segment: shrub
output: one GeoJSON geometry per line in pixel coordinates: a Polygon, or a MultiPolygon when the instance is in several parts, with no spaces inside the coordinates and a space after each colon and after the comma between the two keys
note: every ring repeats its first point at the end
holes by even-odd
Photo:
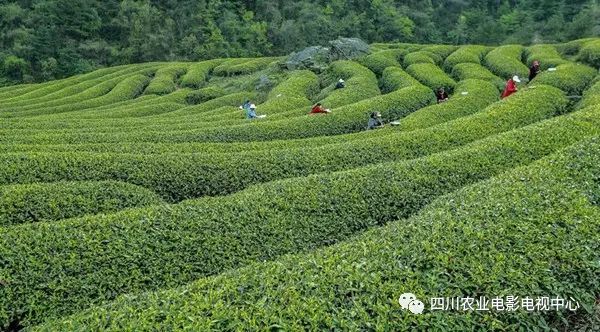
{"type": "MultiPolygon", "coordinates": [[[[406,133],[398,132],[356,141],[351,144],[342,143],[303,149],[251,151],[228,154],[176,154],[160,156],[105,154],[68,153],[10,154],[0,155],[0,162],[5,166],[0,175],[0,184],[9,183],[52,182],[66,179],[78,181],[116,179],[139,185],[152,190],[169,202],[174,202],[205,195],[222,195],[241,190],[252,184],[288,177],[303,176],[316,172],[332,171],[395,159],[422,156],[425,151],[432,153],[553,116],[564,111],[567,101],[560,90],[545,85],[534,89],[525,90],[476,114],[425,130],[406,133]]],[[[215,136],[222,142],[226,134],[237,135],[250,141],[269,135],[274,139],[303,135],[320,136],[337,132],[341,133],[363,129],[370,111],[381,111],[385,120],[405,116],[431,102],[433,95],[428,88],[417,86],[399,90],[390,94],[348,106],[345,110],[323,116],[307,116],[302,119],[280,121],[227,128],[214,128],[215,136]]],[[[158,133],[143,132],[132,134],[128,138],[118,134],[112,136],[116,142],[137,141],[150,141],[144,135],[156,136],[156,141],[186,142],[211,133],[213,128],[203,128],[197,131],[158,133]]],[[[82,134],[76,136],[78,143],[83,143],[82,134]]],[[[65,138],[60,138],[61,144],[66,142],[65,138]]]]}
{"type": "Polygon", "coordinates": [[[571,95],[581,95],[582,93],[588,86],[597,74],[597,70],[584,65],[574,64],[565,64],[556,67],[556,71],[550,72],[544,72],[540,74],[533,80],[531,84],[544,84],[557,87],[571,95]]]}
{"type": "Polygon", "coordinates": [[[454,52],[459,48],[458,46],[450,45],[430,45],[432,46],[427,46],[422,48],[421,50],[427,52],[429,52],[435,54],[441,58],[440,63],[447,57],[454,52]]]}
{"type": "Polygon", "coordinates": [[[427,63],[436,64],[442,61],[440,57],[430,52],[418,51],[419,52],[408,53],[404,58],[403,65],[407,67],[413,64],[422,63],[427,63]]]}
{"type": "Polygon", "coordinates": [[[411,76],[399,67],[390,67],[385,69],[382,76],[381,83],[382,89],[384,93],[388,93],[394,91],[407,87],[419,85],[421,83],[411,76]]]}
{"type": "Polygon", "coordinates": [[[225,76],[244,75],[251,74],[266,68],[272,63],[280,60],[280,58],[264,57],[263,58],[249,59],[241,58],[243,59],[232,59],[225,62],[221,64],[214,68],[213,74],[219,76],[225,76]]]}
{"type": "Polygon", "coordinates": [[[378,81],[375,75],[372,71],[356,62],[350,61],[335,61],[331,66],[327,76],[334,78],[335,82],[338,78],[343,78],[346,82],[346,87],[342,89],[333,90],[325,97],[319,96],[319,101],[328,108],[335,108],[361,101],[362,100],[380,95],[378,81]]]}
{"type": "Polygon", "coordinates": [[[580,51],[578,55],[578,60],[598,69],[600,68],[600,39],[595,39],[597,40],[590,41],[584,44],[580,51]]]}
{"type": "MultiPolygon", "coordinates": [[[[592,186],[600,170],[600,145],[595,137],[535,163],[464,188],[436,200],[416,215],[373,230],[344,243],[310,253],[286,256],[275,262],[260,263],[209,278],[202,279],[182,288],[122,297],[108,306],[97,307],[41,327],[39,331],[75,330],[133,330],[142,326],[160,330],[228,330],[235,326],[250,330],[280,329],[285,330],[321,329],[328,330],[402,330],[423,325],[425,318],[428,329],[454,331],[473,330],[512,330],[517,327],[527,330],[577,329],[568,310],[551,310],[536,315],[523,309],[501,315],[492,310],[475,314],[427,310],[420,316],[401,311],[396,299],[404,292],[410,292],[426,304],[434,297],[468,297],[547,296],[572,297],[582,304],[582,316],[594,309],[598,287],[599,211],[586,193],[597,189],[592,186]]],[[[287,239],[298,233],[306,237],[312,230],[283,231],[275,246],[298,243],[287,239]]],[[[339,231],[345,231],[350,227],[345,220],[339,231]]],[[[328,202],[330,196],[318,196],[328,202]]],[[[361,202],[360,207],[365,209],[369,206],[361,202]]],[[[256,256],[265,257],[263,251],[256,256]]]]}
{"type": "Polygon", "coordinates": [[[461,47],[452,53],[445,59],[444,64],[444,68],[448,71],[452,70],[457,64],[464,63],[471,63],[480,64],[484,54],[488,49],[486,46],[474,45],[468,45],[461,47]]]}
{"type": "Polygon", "coordinates": [[[113,181],[104,181],[102,182],[74,182],[42,183],[19,185],[0,186],[0,226],[4,227],[16,224],[57,220],[92,214],[115,212],[126,208],[146,206],[160,204],[162,200],[153,192],[144,188],[129,184],[113,181]]]}
{"type": "Polygon", "coordinates": [[[225,91],[222,88],[214,86],[210,86],[205,88],[188,93],[185,99],[186,103],[194,105],[202,103],[225,95],[225,91]]]}
{"type": "Polygon", "coordinates": [[[14,112],[29,110],[34,110],[47,109],[52,107],[63,106],[103,96],[109,92],[120,82],[136,74],[147,76],[157,67],[146,67],[138,68],[132,67],[136,70],[128,70],[104,76],[99,78],[86,81],[65,88],[58,91],[52,92],[42,97],[35,98],[28,100],[22,100],[0,106],[3,110],[14,112]]]}
{"type": "Polygon", "coordinates": [[[202,115],[207,113],[217,108],[224,106],[237,106],[242,105],[245,100],[250,99],[256,99],[256,92],[240,92],[236,93],[230,94],[210,100],[201,104],[189,106],[168,114],[164,116],[173,119],[176,121],[182,121],[177,119],[185,116],[186,117],[192,115],[202,115]]]}
{"type": "Polygon", "coordinates": [[[399,62],[403,56],[407,54],[407,51],[402,49],[390,49],[371,54],[362,59],[360,62],[365,66],[378,75],[381,75],[386,68],[391,67],[401,67],[399,62]]]}
{"type": "Polygon", "coordinates": [[[482,110],[494,102],[498,101],[498,89],[491,83],[479,80],[470,79],[459,82],[455,90],[457,92],[446,102],[426,107],[419,110],[409,115],[400,122],[400,130],[414,130],[429,127],[469,115],[482,110]],[[467,95],[462,95],[463,92],[467,92],[467,95]]]}
{"type": "Polygon", "coordinates": [[[543,70],[547,69],[551,67],[555,67],[560,65],[569,63],[569,61],[564,60],[560,55],[554,46],[550,45],[534,45],[526,49],[525,53],[527,60],[527,65],[530,66],[533,64],[533,61],[538,60],[540,63],[540,68],[543,70]]]}
{"type": "Polygon", "coordinates": [[[217,66],[223,63],[224,59],[215,59],[201,62],[190,65],[188,70],[186,74],[182,77],[181,84],[183,87],[198,88],[202,87],[208,79],[211,71],[217,66]]]}
{"type": "MultiPolygon", "coordinates": [[[[140,74],[135,74],[125,78],[120,78],[108,82],[95,88],[108,92],[106,94],[86,100],[83,94],[78,95],[77,99],[81,101],[45,108],[36,108],[20,110],[16,110],[12,112],[6,112],[0,113],[0,117],[8,118],[15,117],[22,117],[46,114],[53,114],[74,111],[79,111],[85,109],[106,105],[134,98],[142,93],[150,80],[148,76],[140,74]]],[[[90,94],[96,94],[98,91],[94,91],[90,94]]]]}
{"type": "Polygon", "coordinates": [[[581,101],[578,106],[578,108],[583,108],[594,105],[600,105],[600,80],[598,80],[594,85],[584,92],[583,97],[581,101]]]}
{"type": "Polygon", "coordinates": [[[188,65],[179,65],[166,66],[161,68],[156,72],[155,76],[145,90],[143,94],[154,94],[161,95],[168,94],[175,91],[177,88],[176,82],[180,76],[184,74],[187,70],[188,65]]]}
{"type": "Polygon", "coordinates": [[[484,80],[492,83],[501,91],[503,91],[505,85],[505,81],[492,73],[486,68],[478,64],[472,63],[462,63],[454,66],[452,71],[452,75],[456,80],[460,81],[469,79],[473,79],[484,80]]]}
{"type": "Polygon", "coordinates": [[[564,43],[554,45],[559,52],[564,56],[576,56],[584,44],[590,41],[594,40],[594,38],[583,38],[585,39],[580,39],[571,41],[564,43]]]}
{"type": "Polygon", "coordinates": [[[522,77],[528,77],[529,69],[521,61],[524,48],[519,45],[507,45],[496,48],[488,53],[485,58],[485,63],[489,70],[501,78],[505,80],[515,75],[522,77]]]}
{"type": "MultiPolygon", "coordinates": [[[[173,206],[129,211],[102,218],[83,218],[67,222],[8,229],[0,241],[1,257],[11,257],[0,272],[10,277],[0,292],[7,299],[0,314],[7,318],[13,308],[25,313],[23,322],[29,325],[50,317],[55,318],[113,298],[125,291],[131,293],[151,289],[176,287],[203,276],[215,274],[257,261],[270,260],[287,253],[296,253],[344,240],[366,229],[412,215],[441,195],[533,161],[598,132],[599,109],[579,112],[476,142],[464,148],[410,161],[382,164],[334,174],[323,174],[261,185],[229,197],[192,201],[173,206]],[[59,276],[70,283],[51,284],[59,276]],[[78,260],[66,259],[71,252],[77,252],[78,260]],[[122,266],[127,266],[129,273],[123,273],[122,266]],[[59,257],[47,252],[61,252],[59,257]],[[100,247],[103,255],[95,255],[100,247]]],[[[96,308],[82,316],[67,318],[62,327],[53,326],[53,330],[64,330],[72,322],[88,315],[99,325],[86,328],[103,330],[118,319],[138,312],[136,306],[121,308],[128,300],[123,297],[109,308],[123,309],[106,320],[100,317],[108,307],[96,308]]],[[[498,210],[497,201],[481,198],[487,187],[477,186],[450,197],[448,209],[455,214],[464,199],[471,197],[485,202],[481,213],[498,210]]],[[[411,231],[421,229],[423,240],[431,243],[431,231],[425,225],[441,217],[446,223],[439,223],[439,234],[434,232],[436,241],[446,237],[448,218],[433,207],[433,212],[417,218],[411,231]]],[[[502,181],[509,185],[526,188],[532,178],[544,182],[532,172],[523,179],[523,172],[502,181]]],[[[181,311],[175,298],[189,292],[160,293],[172,309],[181,311]]],[[[357,241],[356,249],[363,255],[382,256],[390,250],[363,250],[363,241],[357,241]]],[[[316,278],[314,283],[308,281],[301,283],[315,290],[328,280],[339,285],[339,279],[316,278]]],[[[250,283],[250,288],[234,286],[236,300],[254,290],[250,283]]],[[[532,190],[527,191],[537,197],[536,209],[544,210],[544,196],[532,190]]],[[[175,314],[165,309],[143,311],[147,315],[175,314]]],[[[395,239],[397,230],[412,224],[401,223],[385,240],[395,239]]],[[[218,276],[214,285],[231,283],[226,278],[218,276]]],[[[411,261],[424,254],[411,248],[411,261]]],[[[424,271],[420,265],[412,269],[390,269],[401,271],[424,271]]],[[[537,171],[561,166],[545,163],[537,171]]],[[[315,274],[327,263],[325,259],[315,266],[315,274]]],[[[169,328],[162,326],[151,316],[153,328],[169,328]]],[[[243,274],[231,273],[242,278],[253,274],[244,269],[243,274]]],[[[214,297],[204,293],[198,303],[214,297]]],[[[271,265],[259,265],[248,269],[261,270],[271,265]]],[[[347,267],[356,270],[356,258],[347,267]]],[[[220,310],[218,305],[209,304],[211,311],[220,310]]],[[[477,226],[478,231],[497,228],[477,226]]],[[[463,239],[452,237],[452,241],[462,244],[463,239]]],[[[374,285],[382,285],[374,273],[374,285]]],[[[339,303],[326,298],[324,304],[339,303]]],[[[490,237],[480,239],[489,245],[490,237]]],[[[288,280],[283,268],[280,276],[288,280]]],[[[322,291],[334,289],[327,284],[322,291]]],[[[375,269],[389,274],[389,269],[375,269]]],[[[301,314],[315,311],[297,310],[301,314]]],[[[212,316],[214,325],[220,320],[212,316]]],[[[216,329],[228,329],[220,324],[216,329]]],[[[196,325],[192,329],[205,330],[196,325]]],[[[270,292],[279,287],[268,287],[270,292]]],[[[446,252],[440,249],[435,255],[446,252]]]]}
{"type": "Polygon", "coordinates": [[[448,92],[452,92],[456,84],[457,83],[438,67],[435,65],[427,63],[420,63],[409,66],[406,71],[423,84],[435,90],[443,86],[448,92]]]}

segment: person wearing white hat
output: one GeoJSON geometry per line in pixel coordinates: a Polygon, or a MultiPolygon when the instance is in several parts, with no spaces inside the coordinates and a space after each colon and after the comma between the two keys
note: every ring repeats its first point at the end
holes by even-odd
{"type": "Polygon", "coordinates": [[[507,81],[506,86],[501,96],[502,99],[506,98],[518,91],[517,84],[515,83],[521,83],[521,82],[520,78],[516,75],[515,75],[507,81]]]}
{"type": "Polygon", "coordinates": [[[340,89],[345,88],[345,82],[344,80],[340,78],[337,83],[335,87],[335,89],[340,89]]]}
{"type": "Polygon", "coordinates": [[[265,115],[257,115],[256,112],[256,106],[255,104],[251,104],[247,110],[246,115],[247,118],[250,119],[263,118],[267,116],[265,115]]]}

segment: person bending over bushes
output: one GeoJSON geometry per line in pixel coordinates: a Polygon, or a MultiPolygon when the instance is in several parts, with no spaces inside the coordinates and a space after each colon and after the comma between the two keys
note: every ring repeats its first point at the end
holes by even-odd
{"type": "Polygon", "coordinates": [[[317,103],[312,109],[310,113],[311,114],[325,113],[330,113],[331,111],[330,109],[326,109],[320,104],[322,103],[317,103]]]}
{"type": "Polygon", "coordinates": [[[515,83],[520,83],[521,81],[517,75],[515,75],[507,81],[506,86],[501,96],[502,99],[508,97],[514,93],[518,91],[517,84],[515,83]]]}
{"type": "Polygon", "coordinates": [[[267,116],[265,115],[257,115],[256,112],[256,105],[254,104],[250,104],[248,108],[246,110],[246,115],[247,119],[257,119],[264,118],[267,116]]]}
{"type": "Polygon", "coordinates": [[[336,84],[335,86],[335,90],[345,88],[345,82],[344,80],[340,78],[336,84]]]}
{"type": "Polygon", "coordinates": [[[385,126],[381,118],[381,113],[379,112],[371,112],[369,120],[367,129],[369,130],[382,128],[385,126]]]}
{"type": "Polygon", "coordinates": [[[440,87],[436,93],[437,101],[438,104],[444,102],[448,101],[449,98],[447,93],[445,91],[444,87],[440,87]]]}
{"type": "Polygon", "coordinates": [[[530,82],[539,74],[540,70],[540,65],[539,61],[535,60],[530,68],[529,77],[529,82],[530,82]]]}

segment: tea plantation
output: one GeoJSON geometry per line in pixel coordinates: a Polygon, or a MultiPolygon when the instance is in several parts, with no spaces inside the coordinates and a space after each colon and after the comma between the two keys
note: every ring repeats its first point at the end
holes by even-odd
{"type": "Polygon", "coordinates": [[[283,58],[229,58],[198,62],[149,63],[112,67],[57,81],[0,88],[0,331],[413,331],[600,331],[600,39],[582,39],[563,44],[524,46],[373,44],[369,56],[331,62],[326,70],[287,70],[283,58]],[[433,310],[431,299],[460,296],[515,297],[550,296],[573,300],[579,307],[550,310],[433,310]],[[403,309],[397,300],[402,293],[412,293],[426,305],[421,315],[403,309]],[[518,92],[500,100],[505,81],[515,74],[522,78],[518,92]],[[249,99],[266,118],[248,119],[239,106],[249,99]],[[375,130],[366,129],[370,112],[380,112],[386,127],[375,130]],[[529,66],[538,59],[542,72],[528,82],[529,66]],[[434,93],[442,86],[450,95],[448,102],[438,103],[434,93]],[[308,114],[316,102],[332,110],[329,114],[308,114]],[[345,80],[345,88],[334,88],[339,78],[345,80]]]}

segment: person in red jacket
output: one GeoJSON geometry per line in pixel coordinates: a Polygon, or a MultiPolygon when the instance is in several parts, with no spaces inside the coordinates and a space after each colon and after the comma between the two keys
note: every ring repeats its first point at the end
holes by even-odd
{"type": "Polygon", "coordinates": [[[332,112],[328,109],[326,109],[319,103],[317,103],[312,109],[310,113],[311,114],[324,113],[328,113],[332,112]]]}
{"type": "Polygon", "coordinates": [[[503,99],[509,96],[518,91],[517,84],[515,83],[520,83],[521,81],[518,76],[515,75],[515,76],[508,80],[506,84],[505,90],[503,92],[501,96],[503,99]]]}

